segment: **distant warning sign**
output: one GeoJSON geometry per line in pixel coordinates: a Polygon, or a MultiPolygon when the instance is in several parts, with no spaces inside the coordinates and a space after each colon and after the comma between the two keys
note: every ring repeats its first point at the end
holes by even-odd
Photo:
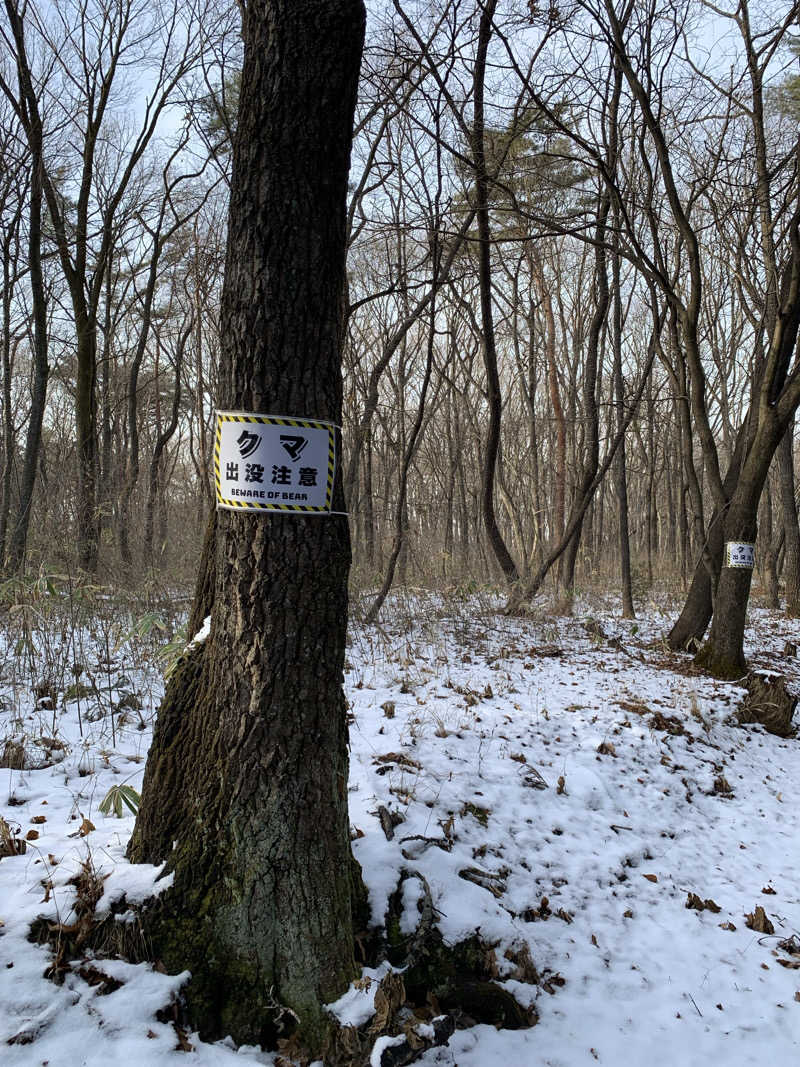
{"type": "Polygon", "coordinates": [[[755,545],[751,543],[745,543],[729,542],[725,544],[725,566],[731,568],[737,568],[754,569],[754,555],[755,545]]]}
{"type": "Polygon", "coordinates": [[[335,470],[335,426],[329,422],[237,412],[217,412],[214,460],[217,508],[289,513],[330,514],[335,470]]]}

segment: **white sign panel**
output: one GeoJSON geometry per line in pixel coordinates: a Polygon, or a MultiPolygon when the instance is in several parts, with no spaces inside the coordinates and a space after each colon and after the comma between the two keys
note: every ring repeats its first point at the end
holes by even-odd
{"type": "Polygon", "coordinates": [[[725,566],[731,568],[737,568],[754,569],[754,555],[755,545],[750,543],[726,542],[725,547],[725,566]]]}
{"type": "Polygon", "coordinates": [[[331,510],[335,464],[335,426],[329,422],[248,413],[223,411],[217,413],[214,459],[217,507],[235,510],[314,514],[328,514],[331,510]]]}

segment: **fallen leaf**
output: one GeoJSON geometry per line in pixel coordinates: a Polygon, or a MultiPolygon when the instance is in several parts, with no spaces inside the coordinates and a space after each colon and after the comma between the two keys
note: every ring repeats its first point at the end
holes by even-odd
{"type": "MultiPolygon", "coordinates": [[[[539,976],[527,943],[523,943],[519,948],[508,948],[504,954],[504,958],[516,966],[511,976],[516,980],[530,984],[538,982],[539,976]]],[[[438,1006],[435,1014],[439,1014],[438,1006]]],[[[429,1000],[432,995],[428,993],[429,1000]]]]}
{"type": "Polygon", "coordinates": [[[754,912],[745,915],[745,923],[747,927],[759,933],[770,934],[774,934],[774,926],[768,918],[762,906],[756,906],[754,912]]]}
{"type": "Polygon", "coordinates": [[[379,1033],[388,1029],[406,998],[406,994],[402,976],[394,972],[390,972],[382,978],[374,997],[374,1017],[370,1027],[370,1033],[379,1033]]]}
{"type": "Polygon", "coordinates": [[[688,892],[685,908],[699,911],[708,910],[714,913],[718,913],[722,910],[712,899],[708,898],[704,900],[700,898],[696,893],[688,892]]]}
{"type": "Polygon", "coordinates": [[[32,817],[30,821],[34,824],[42,824],[46,822],[46,816],[42,815],[38,815],[32,817]]]}
{"type": "Polygon", "coordinates": [[[644,878],[653,883],[658,883],[658,876],[649,872],[648,874],[643,874],[644,878]]]}
{"type": "Polygon", "coordinates": [[[31,828],[26,834],[26,841],[34,841],[38,839],[40,835],[38,831],[31,828]]]}
{"type": "Polygon", "coordinates": [[[93,823],[89,819],[84,817],[78,832],[78,836],[84,837],[96,829],[93,823]]]}
{"type": "Polygon", "coordinates": [[[174,1024],[174,1028],[178,1039],[178,1043],[175,1047],[175,1051],[189,1052],[194,1051],[194,1046],[189,1042],[187,1034],[182,1028],[174,1024]]]}
{"type": "Polygon", "coordinates": [[[377,773],[385,773],[391,769],[389,765],[393,764],[414,769],[421,769],[421,764],[402,753],[393,752],[374,757],[373,763],[386,767],[377,773]]]}
{"type": "Polygon", "coordinates": [[[544,979],[541,984],[542,988],[551,995],[555,995],[555,987],[562,987],[566,984],[566,980],[558,973],[549,973],[545,972],[543,976],[544,979]]]}

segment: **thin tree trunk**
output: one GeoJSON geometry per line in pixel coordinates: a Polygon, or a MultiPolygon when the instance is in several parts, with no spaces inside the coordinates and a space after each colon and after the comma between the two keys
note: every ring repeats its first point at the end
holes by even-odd
{"type": "Polygon", "coordinates": [[[777,610],[779,606],[778,559],[783,545],[783,528],[782,523],[776,532],[773,517],[772,494],[768,476],[761,496],[760,507],[761,514],[759,536],[758,554],[761,558],[761,579],[764,587],[765,605],[769,608],[777,610]]]}
{"type": "Polygon", "coordinates": [[[152,566],[155,561],[153,546],[154,516],[157,498],[159,494],[159,474],[165,449],[177,430],[180,411],[182,366],[184,353],[193,325],[191,320],[185,332],[178,342],[175,360],[175,384],[170,421],[157,438],[151,459],[148,482],[148,491],[145,509],[145,524],[142,555],[144,566],[152,566]]]}
{"type": "Polygon", "coordinates": [[[99,504],[99,527],[100,531],[111,526],[115,495],[112,489],[112,375],[113,325],[112,308],[113,286],[113,256],[109,252],[105,273],[105,294],[103,314],[103,351],[100,363],[101,371],[100,394],[100,451],[98,500],[99,504]]]}
{"type": "Polygon", "coordinates": [[[500,444],[502,401],[499,377],[492,304],[491,233],[489,213],[489,184],[485,153],[484,96],[487,52],[492,33],[492,23],[497,0],[485,0],[481,8],[477,49],[473,74],[474,105],[473,109],[472,150],[475,173],[475,202],[478,233],[479,284],[483,341],[482,347],[487,381],[487,400],[489,413],[482,474],[481,505],[482,517],[491,549],[507,583],[516,582],[519,576],[516,565],[509,552],[497,522],[494,504],[495,472],[500,444]]]}
{"type": "MultiPolygon", "coordinates": [[[[417,414],[402,457],[398,495],[394,518],[394,540],[382,586],[366,615],[365,622],[369,624],[376,621],[394,580],[395,569],[405,544],[405,536],[408,524],[407,499],[409,469],[414,456],[422,429],[426,407],[426,402],[432,374],[436,332],[436,303],[435,294],[430,303],[430,322],[427,342],[425,370],[421,387],[417,414]]],[[[437,162],[438,178],[434,204],[434,217],[431,221],[433,273],[433,293],[436,294],[439,265],[439,206],[441,194],[441,174],[440,143],[437,138],[437,162]]]]}
{"type": "MultiPolygon", "coordinates": [[[[628,619],[635,618],[632,590],[629,531],[627,477],[626,466],[625,441],[623,435],[614,464],[614,482],[618,505],[618,527],[622,605],[622,617],[628,619]]],[[[624,388],[622,368],[622,311],[620,265],[618,246],[619,220],[615,211],[612,262],[613,313],[612,318],[613,382],[617,433],[624,423],[624,388]]]]}
{"type": "MultiPolygon", "coordinates": [[[[610,443],[605,458],[599,466],[596,474],[583,495],[579,506],[574,508],[561,541],[553,548],[533,575],[523,583],[518,583],[517,587],[513,589],[504,609],[505,614],[514,614],[520,610],[524,602],[537,594],[550,569],[568,547],[573,536],[580,527],[598,489],[610,468],[617,450],[638,407],[647,380],[652,370],[656,352],[656,341],[653,337],[638,388],[622,425],[610,443]]],[[[598,523],[602,536],[602,511],[598,523]]]]}
{"type": "Polygon", "coordinates": [[[800,617],[800,530],[798,526],[798,513],[795,495],[794,461],[793,457],[794,423],[793,417],[778,448],[777,454],[780,492],[781,511],[784,533],[785,556],[784,561],[785,612],[788,617],[800,617]]]}
{"type": "Polygon", "coordinates": [[[12,404],[12,344],[11,313],[13,286],[11,265],[13,244],[18,243],[21,203],[15,218],[10,222],[3,248],[3,282],[2,303],[3,313],[2,336],[2,369],[3,453],[2,500],[0,504],[0,567],[4,567],[11,506],[12,473],[14,469],[16,444],[12,404]]]}
{"type": "Polygon", "coordinates": [[[8,569],[15,571],[23,568],[39,457],[49,374],[48,357],[47,302],[41,259],[42,214],[43,196],[42,182],[41,127],[35,124],[31,140],[32,163],[31,170],[28,254],[33,310],[33,374],[31,403],[19,489],[18,506],[11,534],[8,556],[8,569]]]}

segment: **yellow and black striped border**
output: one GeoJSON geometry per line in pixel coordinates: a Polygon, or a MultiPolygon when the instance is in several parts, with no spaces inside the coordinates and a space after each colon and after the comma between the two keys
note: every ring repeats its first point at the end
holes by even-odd
{"type": "Polygon", "coordinates": [[[218,411],[214,447],[214,468],[216,495],[216,505],[218,509],[262,511],[302,514],[331,514],[332,503],[336,453],[336,425],[328,421],[303,419],[240,412],[218,411]],[[224,422],[254,423],[273,426],[316,429],[328,431],[329,438],[326,501],[324,506],[315,507],[269,502],[256,502],[242,501],[221,497],[220,453],[222,426],[224,422]]]}

